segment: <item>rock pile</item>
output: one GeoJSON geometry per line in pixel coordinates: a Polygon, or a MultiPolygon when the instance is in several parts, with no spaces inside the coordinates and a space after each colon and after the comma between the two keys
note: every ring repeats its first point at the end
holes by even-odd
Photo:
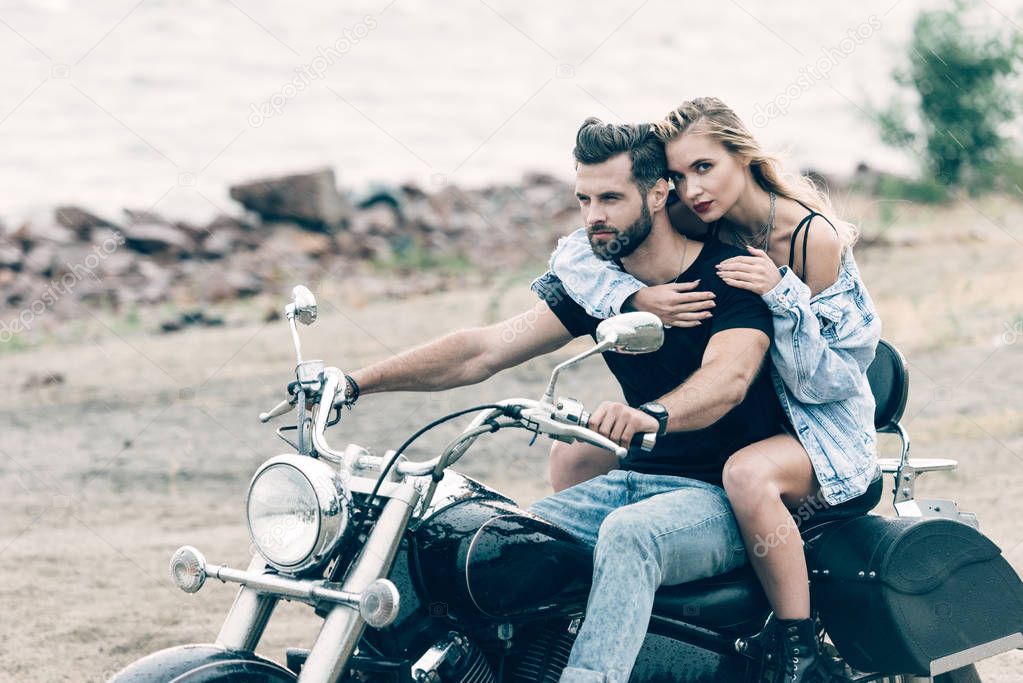
{"type": "Polygon", "coordinates": [[[247,182],[230,188],[230,195],[246,209],[237,216],[222,215],[201,226],[151,212],[126,209],[120,223],[100,217],[79,206],[62,206],[13,226],[0,226],[0,320],[13,320],[52,311],[58,320],[83,315],[90,306],[118,310],[128,306],[169,302],[183,307],[221,302],[284,289],[297,282],[347,281],[376,295],[399,295],[451,287],[469,273],[495,274],[508,269],[543,263],[555,241],[578,221],[577,207],[569,184],[545,175],[529,175],[518,184],[469,190],[447,185],[430,192],[414,185],[377,186],[357,197],[337,191],[333,170],[327,170],[247,182]]]}

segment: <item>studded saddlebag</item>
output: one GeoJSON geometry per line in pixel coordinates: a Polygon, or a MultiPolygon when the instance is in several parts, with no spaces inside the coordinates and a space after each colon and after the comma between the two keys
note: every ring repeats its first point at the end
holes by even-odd
{"type": "Polygon", "coordinates": [[[937,661],[956,653],[1020,633],[1023,628],[1023,583],[1002,556],[999,547],[969,525],[946,518],[897,519],[868,515],[824,525],[818,532],[807,534],[807,558],[810,571],[812,600],[834,645],[848,663],[862,671],[929,675],[932,662],[943,671],[951,660],[937,661]]]}

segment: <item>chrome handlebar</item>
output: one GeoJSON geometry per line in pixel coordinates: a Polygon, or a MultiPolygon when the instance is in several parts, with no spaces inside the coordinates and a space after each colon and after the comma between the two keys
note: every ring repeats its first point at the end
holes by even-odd
{"type": "MultiPolygon", "coordinates": [[[[508,427],[522,428],[566,442],[582,441],[612,452],[620,459],[627,457],[629,450],[587,427],[589,414],[577,409],[575,415],[566,414],[564,403],[570,399],[561,402],[557,405],[531,399],[513,398],[498,402],[501,408],[481,411],[463,431],[436,458],[419,462],[404,461],[397,463],[397,472],[411,476],[424,476],[432,473],[439,474],[447,467],[457,462],[480,435],[508,427]]],[[[325,367],[322,374],[323,382],[319,401],[313,408],[312,441],[318,455],[351,470],[358,463],[347,463],[345,454],[330,447],[325,436],[326,425],[345,374],[337,367],[325,367]]],[[[268,412],[260,414],[260,421],[265,422],[292,409],[295,405],[295,397],[280,403],[268,412]]],[[[634,443],[646,450],[652,449],[657,440],[654,434],[637,434],[634,443]]]]}
{"type": "Polygon", "coordinates": [[[329,461],[341,465],[351,465],[345,462],[344,453],[332,449],[327,442],[325,436],[326,424],[333,408],[337,392],[341,386],[344,375],[340,369],[333,367],[326,367],[323,371],[323,386],[320,400],[313,412],[313,419],[312,438],[314,447],[319,455],[329,461]]]}
{"type": "Polygon", "coordinates": [[[620,459],[626,457],[628,450],[607,438],[588,428],[585,424],[568,424],[555,419],[555,406],[534,401],[528,401],[533,405],[522,410],[522,418],[535,425],[535,430],[545,433],[555,438],[561,437],[567,441],[580,440],[613,452],[620,459]]]}

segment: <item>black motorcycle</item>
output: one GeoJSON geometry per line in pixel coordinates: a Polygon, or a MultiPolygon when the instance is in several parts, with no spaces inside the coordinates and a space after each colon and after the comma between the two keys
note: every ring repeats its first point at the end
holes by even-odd
{"type": "MultiPolygon", "coordinates": [[[[482,435],[513,427],[567,442],[585,441],[624,456],[627,451],[587,427],[588,415],[574,399],[552,399],[559,371],[600,352],[645,353],[659,348],[664,330],[652,314],[632,313],[610,318],[597,327],[596,346],[556,367],[542,399],[511,399],[456,412],[425,426],[397,449],[379,457],[354,444],[339,452],[326,443],[326,429],[340,422],[344,373],[319,361],[302,361],[297,324],[315,321],[316,303],[308,289],[298,286],[286,310],[299,362],[287,399],[260,418],[263,422],[297,408],[297,424],[277,429],[298,453],[272,457],[257,470],[247,490],[247,523],[257,555],[246,570],[211,564],[192,546],[181,547],[171,559],[171,576],[181,590],[194,594],[210,577],[242,586],[214,644],[177,646],[145,657],[117,673],[114,682],[310,681],[527,682],[558,681],[582,619],[591,578],[592,551],[564,531],[516,506],[509,498],[450,469],[482,435]],[[289,648],[283,665],[253,653],[277,604],[282,599],[309,603],[324,622],[312,649],[289,648]],[[436,425],[469,413],[476,416],[436,459],[412,462],[403,455],[413,440],[436,425]]],[[[896,518],[868,514],[881,498],[880,481],[854,502],[798,515],[810,572],[812,604],[823,648],[836,681],[934,681],[960,683],[979,680],[972,662],[1023,646],[1023,586],[997,546],[979,532],[975,516],[958,511],[953,501],[915,499],[914,481],[923,472],[955,469],[956,461],[909,459],[909,438],[899,424],[909,390],[905,362],[893,346],[882,342],[870,371],[878,431],[896,433],[902,440],[901,458],[881,462],[884,473],[894,476],[896,518]]],[[[631,681],[757,681],[772,670],[771,613],[759,583],[748,566],[728,574],[659,589],[645,642],[634,669],[631,681]]]]}

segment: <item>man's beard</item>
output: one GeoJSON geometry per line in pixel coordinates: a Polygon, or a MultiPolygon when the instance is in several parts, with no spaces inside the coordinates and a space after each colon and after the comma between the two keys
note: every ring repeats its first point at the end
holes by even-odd
{"type": "Polygon", "coordinates": [[[604,225],[591,226],[588,230],[591,248],[596,256],[602,260],[609,261],[616,258],[624,258],[632,254],[645,240],[651,231],[652,227],[652,219],[646,200],[644,196],[640,216],[627,228],[623,231],[604,225]],[[612,230],[616,236],[607,240],[594,240],[589,233],[602,230],[612,230]]]}

